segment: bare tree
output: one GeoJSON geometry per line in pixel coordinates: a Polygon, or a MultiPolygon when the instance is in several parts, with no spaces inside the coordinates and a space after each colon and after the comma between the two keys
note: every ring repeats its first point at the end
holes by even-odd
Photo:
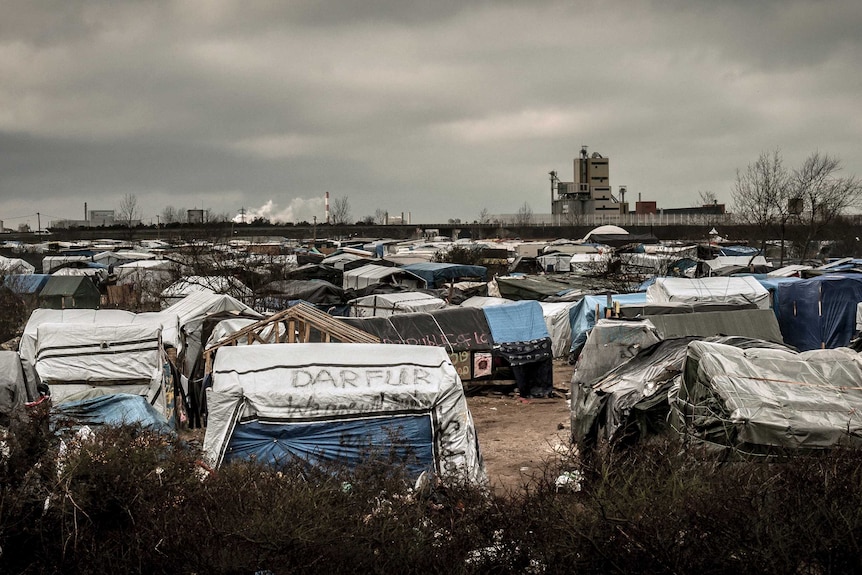
{"type": "Polygon", "coordinates": [[[478,218],[477,222],[482,225],[488,225],[491,221],[491,216],[489,211],[487,208],[483,207],[478,214],[478,218]]]}
{"type": "Polygon", "coordinates": [[[117,220],[121,221],[129,228],[133,227],[135,220],[140,220],[140,211],[137,198],[135,194],[126,194],[120,204],[117,211],[117,220]]]}
{"type": "Polygon", "coordinates": [[[843,177],[837,175],[842,168],[841,160],[830,155],[814,152],[806,159],[801,167],[794,171],[792,178],[792,215],[802,228],[802,240],[801,259],[808,257],[809,245],[824,229],[842,216],[849,208],[860,205],[862,198],[862,182],[855,175],[843,177]]]}
{"type": "MultiPolygon", "coordinates": [[[[761,247],[765,254],[766,242],[770,231],[781,215],[782,211],[786,211],[791,191],[791,180],[790,175],[784,165],[780,151],[777,149],[771,152],[762,152],[756,161],[743,171],[737,170],[736,179],[732,192],[735,212],[740,222],[758,227],[761,238],[761,247]]],[[[784,225],[781,225],[782,247],[784,243],[784,225]]]]}
{"type": "Polygon", "coordinates": [[[533,220],[533,213],[532,209],[528,203],[524,201],[524,203],[518,210],[515,216],[514,220],[514,224],[519,227],[525,227],[531,225],[533,220]]]}
{"type": "Polygon", "coordinates": [[[374,223],[378,225],[386,225],[388,218],[388,212],[378,207],[375,212],[374,218],[374,223]]]}
{"type": "Polygon", "coordinates": [[[162,209],[161,216],[161,223],[166,225],[169,224],[182,222],[185,219],[183,215],[185,210],[181,209],[178,209],[171,205],[169,205],[162,209]]]}
{"type": "Polygon", "coordinates": [[[700,207],[709,206],[717,204],[717,198],[714,192],[708,190],[703,191],[698,191],[698,196],[695,207],[700,207]]]}
{"type": "Polygon", "coordinates": [[[351,212],[350,204],[347,196],[343,196],[335,199],[330,210],[330,218],[333,224],[338,225],[344,225],[350,222],[351,212]]]}

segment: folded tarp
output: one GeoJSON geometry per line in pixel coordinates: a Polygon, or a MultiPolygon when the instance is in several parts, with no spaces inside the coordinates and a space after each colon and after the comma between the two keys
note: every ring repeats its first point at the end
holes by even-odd
{"type": "Polygon", "coordinates": [[[216,466],[233,460],[254,459],[260,462],[278,464],[297,457],[314,465],[328,463],[358,464],[374,455],[374,449],[403,461],[412,476],[425,471],[481,484],[487,481],[474,427],[461,382],[444,350],[432,347],[339,343],[337,358],[329,344],[281,344],[221,348],[215,357],[212,388],[208,390],[209,419],[203,447],[210,462],[216,466]]]}
{"type": "Polygon", "coordinates": [[[862,356],[846,348],[801,352],[755,348],[744,350],[718,343],[694,342],[689,345],[682,382],[677,396],[672,399],[673,416],[685,434],[710,446],[733,449],[745,453],[766,454],[785,449],[819,449],[840,446],[861,447],[862,440],[862,356]]]}
{"type": "MultiPolygon", "coordinates": [[[[590,329],[594,326],[597,320],[604,317],[607,306],[608,295],[589,295],[584,297],[576,306],[570,309],[570,321],[572,332],[572,339],[571,352],[579,350],[585,343],[590,329]],[[598,319],[595,315],[598,310],[598,319]]],[[[633,293],[629,294],[611,294],[612,302],[622,305],[637,305],[646,303],[648,297],[643,293],[633,293]]]]}
{"type": "Polygon", "coordinates": [[[847,275],[824,275],[809,279],[779,284],[778,289],[779,308],[778,319],[782,334],[787,343],[802,351],[823,348],[830,349],[848,345],[854,333],[857,305],[862,299],[862,274],[849,274],[847,275]]]}
{"type": "Polygon", "coordinates": [[[647,303],[683,302],[688,303],[704,302],[729,303],[755,303],[759,308],[766,309],[770,307],[769,293],[756,279],[749,277],[715,277],[694,279],[665,277],[656,279],[655,283],[647,288],[647,303]]]}
{"type": "Polygon", "coordinates": [[[542,339],[550,337],[543,315],[542,308],[537,301],[527,300],[499,306],[491,306],[481,309],[484,313],[495,344],[509,343],[542,339]]]}
{"type": "Polygon", "coordinates": [[[487,269],[483,266],[446,263],[429,262],[425,263],[416,263],[403,266],[402,269],[412,273],[424,279],[427,283],[428,288],[436,288],[441,287],[445,284],[461,278],[478,278],[484,281],[487,279],[487,269]]]}
{"type": "Polygon", "coordinates": [[[407,293],[378,294],[357,298],[348,302],[350,309],[350,315],[356,317],[386,317],[398,314],[417,312],[428,312],[444,308],[447,304],[444,300],[424,293],[416,292],[405,292],[407,293]]]}

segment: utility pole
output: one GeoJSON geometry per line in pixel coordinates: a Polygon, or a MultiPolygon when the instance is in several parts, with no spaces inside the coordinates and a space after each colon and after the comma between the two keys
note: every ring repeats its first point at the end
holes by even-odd
{"type": "Polygon", "coordinates": [[[317,219],[317,215],[313,216],[313,244],[316,244],[316,231],[317,219]]]}
{"type": "Polygon", "coordinates": [[[241,223],[243,224],[245,223],[245,219],[246,209],[243,207],[241,207],[239,211],[241,218],[241,223]]]}
{"type": "Polygon", "coordinates": [[[37,234],[40,238],[41,236],[41,223],[40,214],[41,213],[37,212],[37,234]]]}
{"type": "Polygon", "coordinates": [[[158,215],[156,215],[157,225],[157,239],[160,239],[160,216],[158,215]]]}

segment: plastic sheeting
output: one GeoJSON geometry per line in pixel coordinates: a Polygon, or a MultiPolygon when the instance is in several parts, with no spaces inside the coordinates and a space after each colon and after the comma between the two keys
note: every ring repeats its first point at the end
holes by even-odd
{"type": "MultiPolygon", "coordinates": [[[[597,320],[603,317],[607,308],[607,295],[600,296],[586,296],[574,307],[570,309],[570,321],[572,333],[572,340],[571,351],[574,352],[582,347],[586,341],[589,332],[595,324],[597,320]],[[598,309],[598,318],[595,316],[598,309]]],[[[613,302],[622,304],[644,304],[648,300],[645,293],[633,293],[631,294],[615,294],[611,296],[613,302]]]]}
{"type": "Polygon", "coordinates": [[[553,357],[558,358],[568,356],[571,348],[572,335],[571,324],[569,318],[570,310],[576,306],[577,302],[540,302],[545,323],[552,340],[552,351],[553,357]]]}
{"type": "Polygon", "coordinates": [[[509,343],[542,339],[551,337],[544,320],[542,308],[538,302],[530,300],[526,300],[505,305],[485,307],[483,311],[486,317],[495,344],[509,343]]]}
{"type": "Polygon", "coordinates": [[[441,475],[461,477],[475,483],[487,482],[475,430],[459,378],[443,348],[370,344],[339,344],[337,358],[333,357],[331,344],[275,344],[263,346],[226,347],[219,350],[214,363],[212,388],[208,390],[209,420],[203,448],[214,466],[234,458],[254,456],[260,461],[277,462],[296,455],[314,461],[337,459],[349,465],[359,463],[363,451],[372,446],[390,454],[390,446],[397,453],[415,455],[420,465],[411,469],[415,473],[424,467],[441,475]]]}
{"type": "Polygon", "coordinates": [[[483,266],[446,263],[426,262],[428,263],[417,263],[404,266],[401,268],[422,278],[426,281],[428,288],[434,288],[441,287],[446,283],[461,278],[478,278],[485,282],[487,275],[487,268],[483,266]]]}
{"type": "Polygon", "coordinates": [[[162,406],[164,399],[161,388],[165,358],[161,343],[161,327],[145,325],[43,324],[38,327],[35,368],[42,381],[49,385],[54,403],[63,402],[67,396],[95,387],[147,396],[151,402],[161,395],[162,406]]]}
{"type": "Polygon", "coordinates": [[[780,284],[778,288],[779,310],[778,319],[782,334],[786,342],[802,351],[823,348],[831,349],[848,345],[854,333],[857,305],[862,299],[862,274],[842,275],[826,275],[804,280],[780,284]]]}
{"type": "Polygon", "coordinates": [[[708,445],[737,450],[744,453],[766,454],[783,449],[822,449],[840,445],[862,447],[862,356],[846,348],[802,352],[755,348],[745,350],[712,342],[695,342],[689,345],[681,387],[672,402],[675,418],[684,424],[684,433],[708,445]]]}
{"type": "Polygon", "coordinates": [[[358,298],[350,301],[350,314],[355,317],[386,317],[398,314],[416,312],[428,312],[444,308],[447,304],[444,300],[427,294],[415,292],[408,293],[378,294],[358,298]]]}
{"type": "Polygon", "coordinates": [[[426,287],[425,280],[414,274],[406,271],[401,268],[370,264],[344,272],[343,277],[343,289],[362,289],[378,283],[387,283],[404,285],[410,288],[417,289],[426,287]]]}
{"type": "Polygon", "coordinates": [[[652,303],[679,302],[692,303],[700,302],[731,303],[755,303],[759,308],[767,309],[771,306],[768,292],[756,279],[749,277],[715,277],[694,279],[665,277],[656,279],[656,282],[647,289],[647,302],[652,303]]]}
{"type": "Polygon", "coordinates": [[[163,415],[147,402],[146,398],[136,395],[121,393],[110,393],[69,402],[55,406],[55,411],[64,421],[71,420],[75,425],[100,426],[140,425],[150,429],[166,433],[172,432],[170,425],[163,415]]]}
{"type": "Polygon", "coordinates": [[[611,370],[632,358],[642,349],[658,343],[662,339],[651,322],[607,319],[600,319],[589,333],[582,352],[579,357],[572,378],[572,385],[589,385],[611,370]]]}
{"type": "Polygon", "coordinates": [[[36,389],[37,382],[32,370],[25,370],[18,352],[0,350],[0,426],[8,426],[9,419],[15,411],[23,407],[25,403],[35,400],[38,396],[36,389]]]}

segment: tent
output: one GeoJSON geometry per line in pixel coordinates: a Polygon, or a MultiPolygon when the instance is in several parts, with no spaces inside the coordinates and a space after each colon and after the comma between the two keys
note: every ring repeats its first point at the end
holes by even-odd
{"type": "Polygon", "coordinates": [[[567,272],[571,271],[571,262],[574,255],[560,252],[551,253],[542,255],[536,258],[542,270],[546,272],[567,272]]]}
{"type": "Polygon", "coordinates": [[[337,305],[343,303],[344,289],[325,280],[281,280],[271,282],[256,291],[255,296],[257,307],[275,310],[280,310],[288,307],[288,301],[301,300],[318,305],[337,305]]]}
{"type": "Polygon", "coordinates": [[[21,274],[31,274],[35,273],[35,267],[20,258],[10,258],[0,255],[0,275],[21,274]]]}
{"type": "Polygon", "coordinates": [[[39,382],[38,376],[30,363],[23,361],[17,352],[12,351],[0,350],[0,427],[8,427],[11,419],[15,417],[15,413],[23,408],[24,404],[38,399],[37,386],[39,382]]]}
{"type": "Polygon", "coordinates": [[[751,309],[745,310],[652,315],[643,316],[649,319],[663,339],[693,335],[705,337],[717,335],[732,335],[771,341],[777,343],[784,343],[777,319],[772,310],[766,309],[751,309]]]}
{"type": "Polygon", "coordinates": [[[426,281],[418,276],[401,268],[371,264],[343,272],[343,289],[362,289],[378,283],[398,284],[413,289],[426,288],[426,281]]]}
{"type": "Polygon", "coordinates": [[[163,309],[178,302],[189,295],[198,293],[225,294],[242,301],[252,299],[253,292],[239,280],[230,276],[187,276],[170,285],[161,292],[162,305],[163,309]]]}
{"type": "Polygon", "coordinates": [[[420,277],[426,281],[427,287],[432,289],[442,287],[445,283],[450,283],[463,278],[477,278],[482,281],[486,281],[487,275],[487,268],[482,266],[447,263],[425,262],[427,263],[417,263],[406,265],[401,268],[420,277]]]}
{"type": "Polygon", "coordinates": [[[90,278],[85,276],[58,276],[52,275],[45,284],[39,295],[40,307],[55,309],[71,309],[75,308],[96,309],[100,307],[101,294],[96,286],[90,278]]]}
{"type": "Polygon", "coordinates": [[[166,360],[161,339],[161,327],[156,325],[133,325],[61,324],[43,323],[37,327],[35,368],[42,382],[49,386],[54,403],[61,403],[79,393],[95,388],[113,393],[127,393],[143,396],[163,414],[166,409],[166,391],[164,385],[164,365],[166,360]]]}
{"type": "Polygon", "coordinates": [[[770,308],[770,301],[768,292],[757,280],[751,277],[713,277],[696,279],[663,277],[656,279],[655,283],[647,288],[647,302],[652,303],[680,302],[687,303],[709,302],[746,303],[755,303],[759,308],[766,309],[770,308]]]}
{"type": "Polygon", "coordinates": [[[297,457],[313,465],[329,462],[356,465],[379,450],[400,458],[414,477],[425,471],[484,485],[486,477],[475,430],[459,378],[443,349],[420,346],[390,346],[379,344],[340,344],[335,358],[331,344],[274,344],[221,348],[214,363],[212,388],[208,389],[209,421],[203,446],[210,463],[216,467],[234,460],[250,459],[277,464],[297,457]]]}
{"type": "Polygon", "coordinates": [[[439,298],[420,292],[408,292],[404,293],[378,294],[357,298],[349,302],[350,315],[356,317],[385,317],[401,313],[422,312],[429,312],[446,307],[446,302],[439,298]]]}
{"type": "Polygon", "coordinates": [[[821,449],[839,446],[862,447],[862,356],[846,348],[801,352],[761,348],[743,349],[712,342],[693,342],[688,347],[684,372],[678,394],[672,398],[672,420],[681,426],[680,431],[708,447],[733,450],[746,454],[769,454],[788,449],[821,449]]]}
{"type": "Polygon", "coordinates": [[[90,427],[106,425],[114,426],[134,424],[160,432],[169,434],[172,430],[170,424],[163,414],[151,405],[145,397],[126,393],[107,393],[103,390],[93,389],[94,393],[73,401],[67,401],[55,407],[55,415],[64,420],[71,420],[74,425],[81,426],[85,425],[90,427]]]}
{"type": "Polygon", "coordinates": [[[570,312],[577,304],[577,302],[540,302],[543,316],[548,332],[552,340],[552,353],[555,358],[567,357],[570,352],[572,340],[572,332],[570,318],[570,312]]]}
{"type": "Polygon", "coordinates": [[[778,321],[785,341],[802,351],[820,348],[835,348],[848,345],[854,333],[857,304],[862,300],[862,274],[853,274],[841,275],[830,274],[803,280],[785,282],[778,285],[778,321]]]}

